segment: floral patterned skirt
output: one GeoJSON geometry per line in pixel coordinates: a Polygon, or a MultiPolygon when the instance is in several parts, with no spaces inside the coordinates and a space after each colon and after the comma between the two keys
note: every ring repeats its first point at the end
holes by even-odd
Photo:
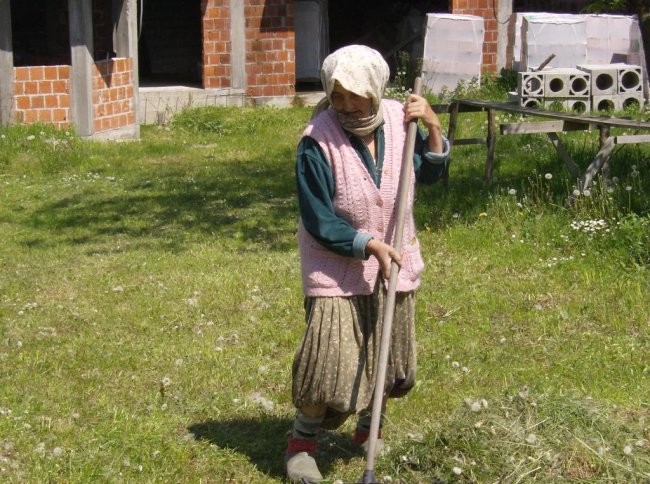
{"type": "MultiPolygon", "coordinates": [[[[306,331],[294,358],[292,372],[293,382],[292,391],[293,403],[297,408],[326,404],[328,408],[328,414],[350,414],[357,413],[371,406],[374,390],[375,374],[378,363],[386,289],[379,281],[372,295],[345,297],[309,297],[305,298],[306,331]]],[[[385,391],[392,397],[398,397],[407,393],[414,385],[416,374],[416,351],[414,317],[415,303],[415,292],[396,293],[395,311],[387,369],[385,391]]]]}

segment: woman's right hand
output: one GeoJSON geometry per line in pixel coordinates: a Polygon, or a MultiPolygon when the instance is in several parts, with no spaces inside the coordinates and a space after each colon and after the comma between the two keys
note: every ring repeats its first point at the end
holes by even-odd
{"type": "Polygon", "coordinates": [[[401,266],[401,255],[391,246],[376,239],[371,239],[366,246],[366,253],[372,255],[378,260],[382,274],[385,279],[389,279],[390,275],[392,262],[394,261],[401,266]]]}

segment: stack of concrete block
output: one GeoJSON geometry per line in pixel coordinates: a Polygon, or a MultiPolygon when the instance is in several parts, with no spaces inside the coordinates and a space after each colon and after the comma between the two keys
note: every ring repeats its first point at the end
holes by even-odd
{"type": "Polygon", "coordinates": [[[589,111],[590,107],[590,95],[591,81],[589,73],[573,68],[557,68],[528,72],[518,72],[518,83],[516,97],[520,105],[526,107],[569,110],[579,112],[589,111]]]}
{"type": "Polygon", "coordinates": [[[563,14],[539,12],[519,12],[512,15],[508,28],[509,46],[507,53],[507,64],[515,71],[527,71],[537,68],[549,54],[556,54],[548,67],[573,67],[580,64],[598,64],[624,63],[642,66],[643,82],[642,88],[645,99],[650,98],[650,90],[648,68],[645,64],[645,58],[638,18],[633,15],[585,14],[563,14]]]}
{"type": "Polygon", "coordinates": [[[519,103],[521,107],[555,109],[578,112],[614,110],[621,110],[635,106],[642,106],[644,102],[643,83],[643,72],[640,66],[621,63],[615,64],[581,64],[573,68],[554,68],[518,73],[517,91],[510,94],[510,101],[519,103]]]}
{"type": "Polygon", "coordinates": [[[613,110],[621,110],[633,106],[642,106],[644,102],[642,70],[640,66],[621,63],[614,64],[583,64],[576,66],[580,70],[589,74],[591,78],[591,107],[592,111],[613,110]]]}

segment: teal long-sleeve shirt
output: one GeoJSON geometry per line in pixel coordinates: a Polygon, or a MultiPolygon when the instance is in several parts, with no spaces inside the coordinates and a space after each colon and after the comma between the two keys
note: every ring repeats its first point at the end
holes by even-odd
{"type": "MultiPolygon", "coordinates": [[[[371,237],[368,233],[359,232],[346,220],[336,214],[334,210],[333,201],[336,188],[330,166],[322,150],[316,141],[310,137],[303,137],[298,146],[296,165],[296,173],[298,200],[301,219],[305,228],[320,244],[338,254],[349,257],[366,258],[365,247],[371,237]]],[[[436,153],[429,151],[427,138],[421,129],[418,129],[413,158],[415,176],[418,183],[430,184],[438,180],[444,172],[450,151],[449,141],[443,137],[443,153],[436,153]]],[[[351,143],[377,186],[380,187],[384,155],[384,129],[381,125],[376,131],[377,159],[376,164],[367,147],[359,137],[348,133],[351,143]]]]}

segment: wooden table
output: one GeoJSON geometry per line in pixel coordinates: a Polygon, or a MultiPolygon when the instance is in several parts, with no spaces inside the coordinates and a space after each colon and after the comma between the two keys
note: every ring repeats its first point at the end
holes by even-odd
{"type": "Polygon", "coordinates": [[[518,123],[506,123],[498,125],[501,135],[540,133],[546,133],[571,175],[577,182],[578,188],[581,192],[589,188],[595,175],[601,170],[607,178],[609,158],[615,146],[621,144],[644,143],[650,142],[650,134],[610,135],[611,128],[625,128],[635,131],[650,131],[650,122],[602,116],[577,114],[551,111],[522,107],[514,103],[485,101],[469,99],[458,99],[447,105],[433,105],[434,110],[438,113],[445,112],[449,113],[448,139],[451,145],[486,144],[487,153],[484,176],[487,181],[491,181],[493,170],[497,131],[495,112],[499,111],[543,118],[547,121],[526,121],[518,123]],[[599,152],[583,173],[566,150],[558,136],[558,132],[599,129],[599,152]],[[454,139],[460,113],[487,111],[487,133],[485,138],[454,139]]]}

